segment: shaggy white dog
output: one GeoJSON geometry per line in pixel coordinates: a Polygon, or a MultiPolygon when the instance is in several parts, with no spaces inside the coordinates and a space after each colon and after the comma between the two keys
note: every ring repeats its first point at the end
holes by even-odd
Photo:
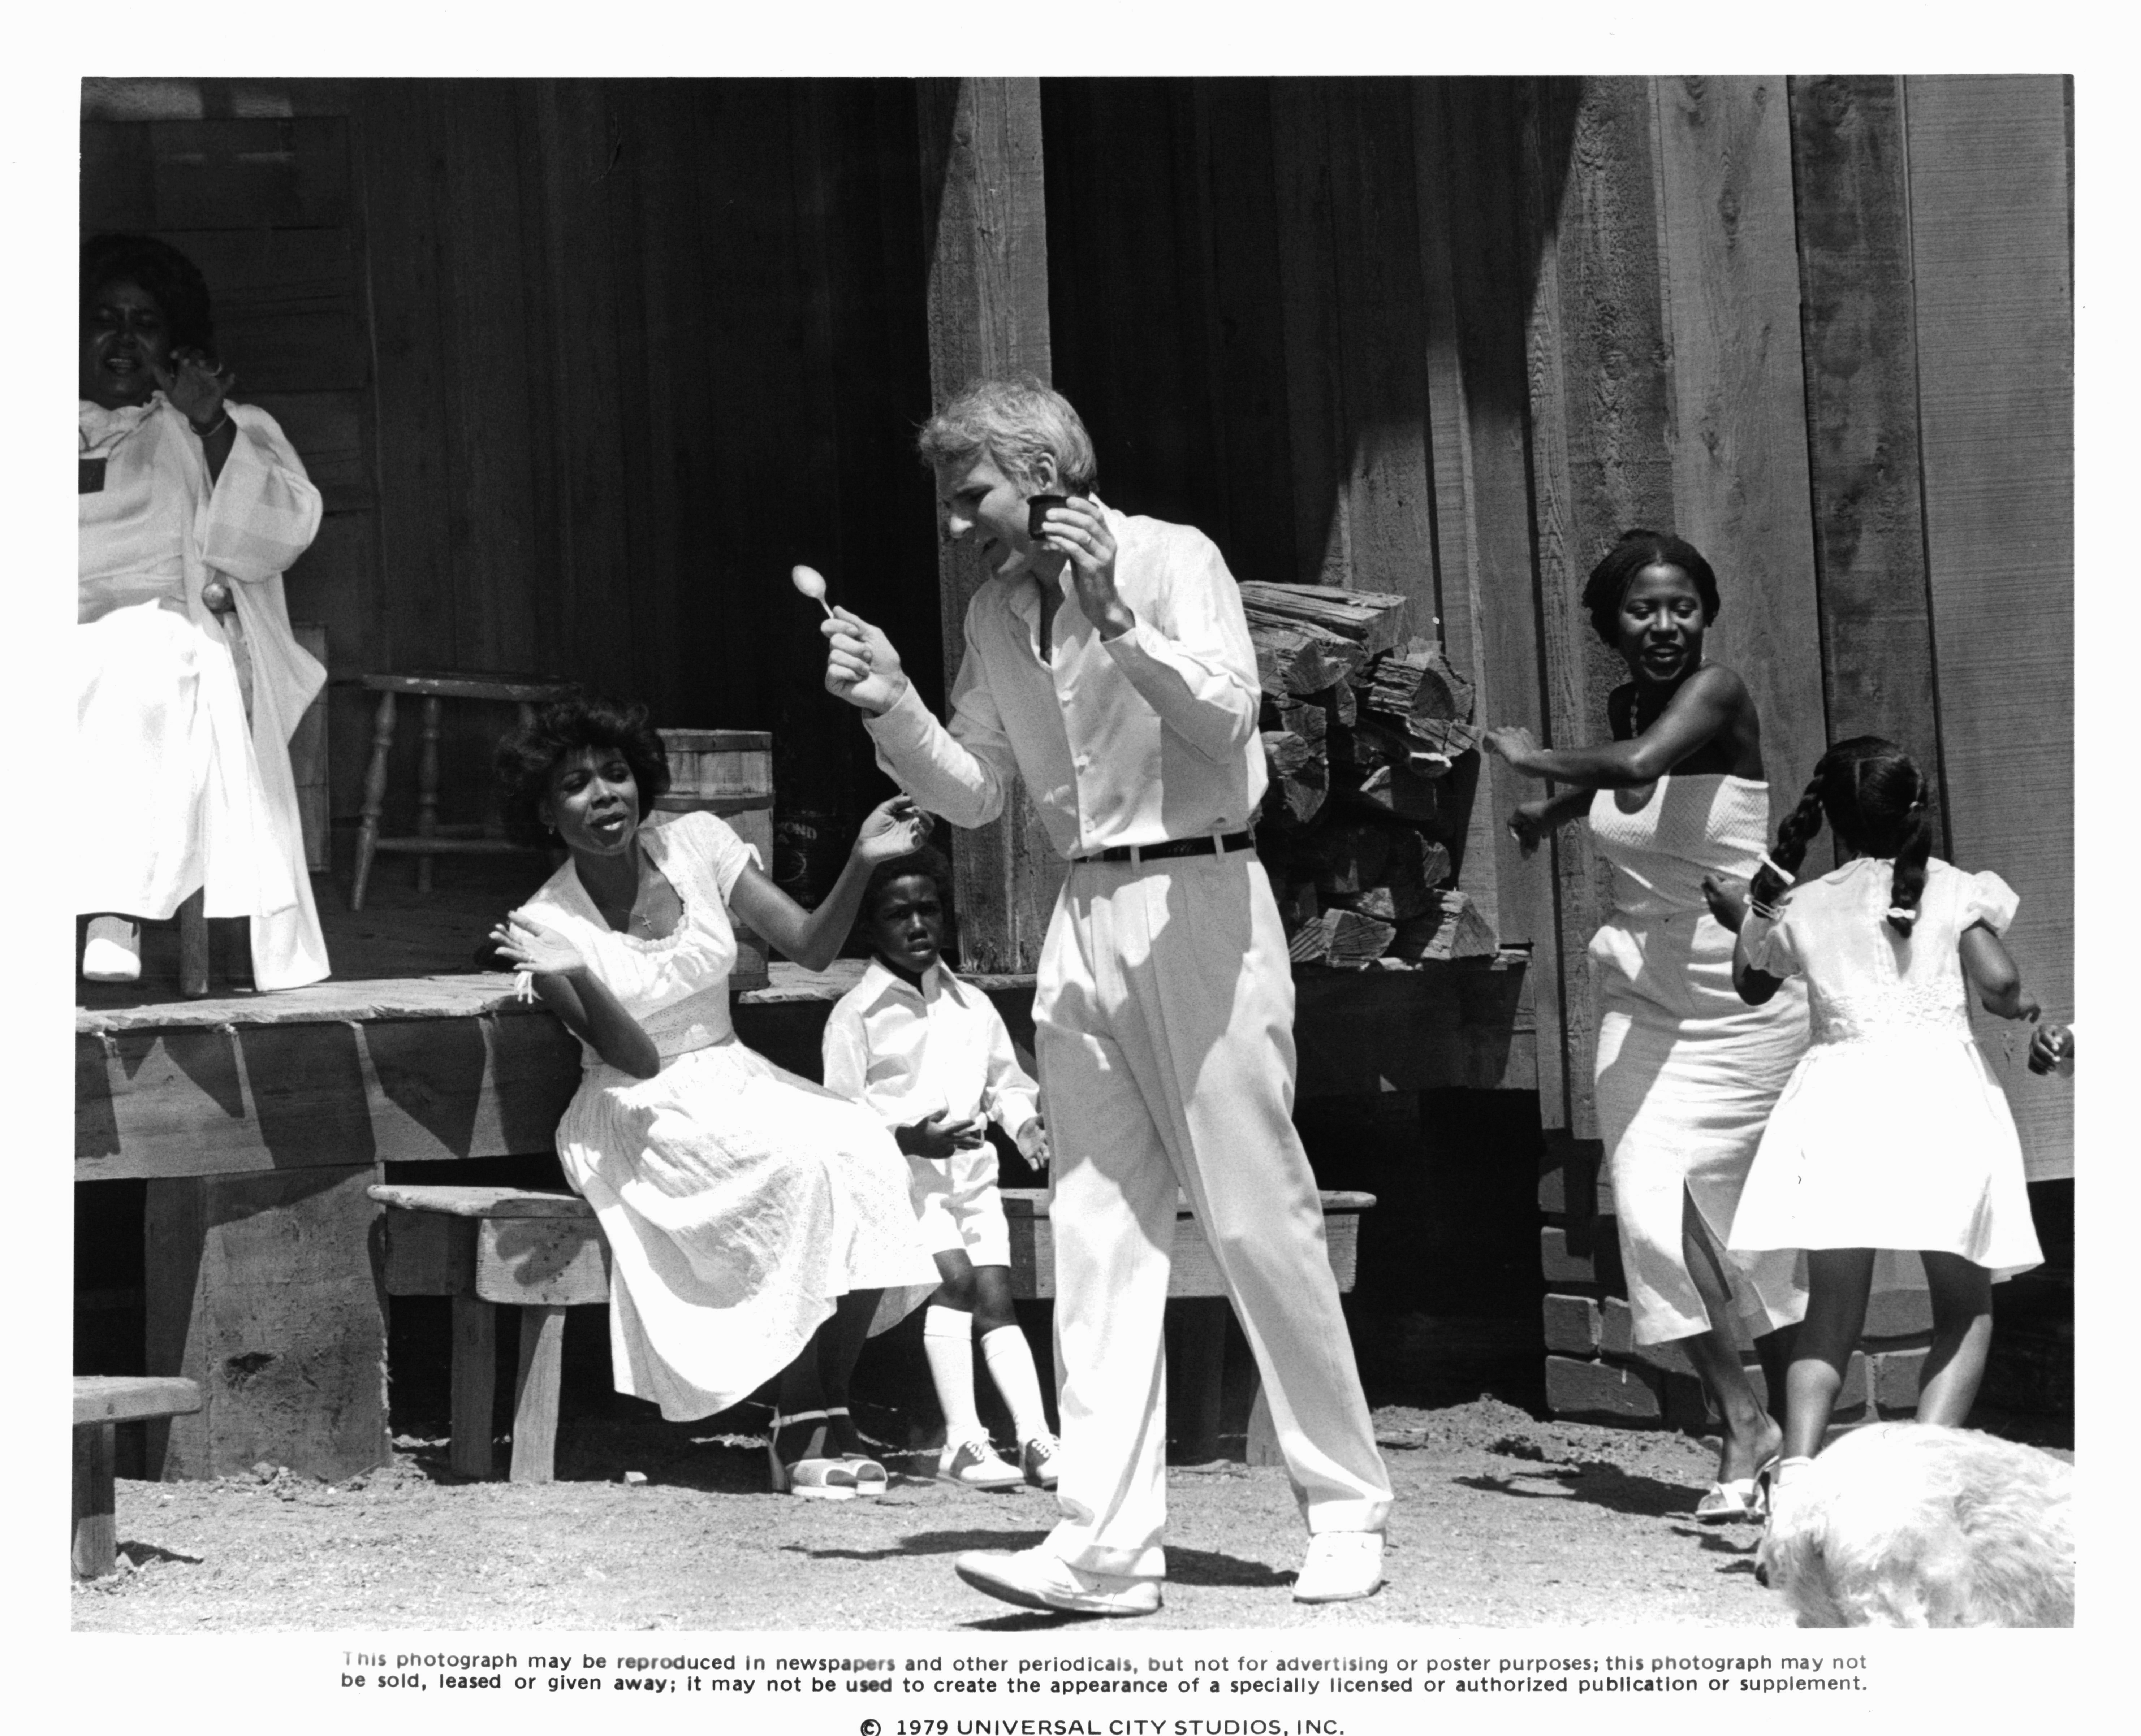
{"type": "Polygon", "coordinates": [[[1765,1582],[1792,1602],[1801,1627],[2072,1626],[2075,1562],[2070,1526],[2071,1466],[2050,1454],[1971,1430],[1912,1423],[1882,1423],[1859,1428],[1839,1438],[1773,1494],[1773,1516],[1758,1554],[1765,1582]]]}

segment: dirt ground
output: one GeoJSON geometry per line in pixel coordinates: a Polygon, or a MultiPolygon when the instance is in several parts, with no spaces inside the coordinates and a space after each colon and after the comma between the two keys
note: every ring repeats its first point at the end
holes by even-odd
{"type": "MultiPolygon", "coordinates": [[[[876,1399],[859,1379],[856,1414],[893,1474],[879,1500],[826,1504],[767,1493],[763,1407],[743,1407],[704,1424],[664,1424],[649,1406],[610,1394],[601,1337],[592,1320],[569,1338],[554,1484],[464,1482],[447,1470],[444,1423],[396,1436],[392,1463],[333,1485],[270,1465],[213,1483],[117,1483],[118,1574],[73,1590],[77,1630],[135,1633],[283,1630],[1035,1630],[1072,1619],[1016,1611],[964,1586],[950,1566],[960,1550],[1027,1547],[1053,1523],[1053,1498],[1030,1488],[991,1495],[935,1483],[933,1452],[896,1450],[941,1431],[913,1347],[888,1344],[877,1360],[876,1399]]],[[[1222,1430],[1223,1458],[1169,1468],[1169,1583],[1162,1611],[1135,1625],[1195,1630],[1396,1625],[1489,1628],[1636,1625],[1700,1629],[1790,1626],[1784,1604],[1754,1579],[1755,1527],[1701,1527],[1687,1516],[1715,1467],[1715,1446],[1675,1432],[1549,1420],[1540,1413],[1536,1329],[1528,1320],[1428,1318],[1414,1313],[1355,1323],[1362,1371],[1395,1492],[1384,1590],[1367,1601],[1320,1608],[1295,1605],[1287,1593],[1306,1541],[1282,1469],[1243,1463],[1240,1434],[1222,1430]]],[[[2060,1450],[2072,1435],[2057,1422],[1981,1415],[1974,1422],[2060,1450]]],[[[396,1421],[442,1414],[443,1383],[399,1394],[396,1421]]],[[[1230,1360],[1229,1414],[1245,1419],[1248,1393],[1230,1360]]]]}
{"type": "MultiPolygon", "coordinates": [[[[460,1482],[444,1468],[444,1442],[399,1441],[392,1464],[333,1486],[274,1468],[209,1483],[118,1483],[121,1571],[74,1593],[77,1630],[136,1633],[285,1630],[1029,1630],[1057,1622],[994,1603],[956,1581],[949,1561],[965,1548],[1016,1548],[1040,1540],[1052,1520],[1052,1501],[1036,1490],[984,1495],[931,1481],[932,1454],[888,1455],[893,1485],[878,1502],[824,1504],[766,1494],[763,1447],[746,1436],[684,1437],[662,1425],[601,1423],[569,1432],[554,1485],[460,1482]]],[[[1287,1592],[1304,1541],[1282,1470],[1227,1460],[1170,1469],[1169,1581],[1164,1609],[1141,1625],[1190,1628],[1405,1624],[1485,1627],[1637,1622],[1686,1627],[1789,1625],[1782,1606],[1753,1579],[1753,1528],[1700,1528],[1685,1516],[1710,1474],[1705,1448],[1686,1436],[1543,1421],[1504,1401],[1486,1396],[1435,1409],[1378,1408],[1377,1434],[1397,1487],[1384,1591],[1366,1602],[1321,1610],[1292,1604],[1287,1592]]]]}

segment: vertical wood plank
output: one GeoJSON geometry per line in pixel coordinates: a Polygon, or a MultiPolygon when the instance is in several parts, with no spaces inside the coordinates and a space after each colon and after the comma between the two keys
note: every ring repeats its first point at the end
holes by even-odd
{"type": "Polygon", "coordinates": [[[71,1569],[76,1579],[97,1579],[111,1573],[116,1566],[115,1466],[116,1428],[111,1424],[76,1427],[72,1430],[71,1569]]]}
{"type": "Polygon", "coordinates": [[[149,1183],[145,1212],[146,1373],[184,1375],[201,1385],[203,1410],[171,1420],[162,1451],[151,1434],[150,1475],[208,1478],[245,1470],[261,1460],[335,1481],[381,1463],[386,1456],[384,1306],[373,1272],[370,1239],[380,1210],[364,1193],[377,1171],[372,1163],[149,1183]]]}
{"type": "Polygon", "coordinates": [[[1701,551],[1718,574],[1721,607],[1705,655],[1741,673],[1758,705],[1774,825],[1793,804],[1826,745],[1819,612],[1815,595],[1790,143],[1786,93],[1781,79],[1673,77],[1654,81],[1666,335],[1670,357],[1671,488],[1677,532],[1701,551]]]}
{"type": "Polygon", "coordinates": [[[1349,560],[1344,582],[1354,588],[1402,594],[1413,599],[1415,630],[1431,633],[1438,612],[1433,568],[1425,349],[1410,90],[1402,80],[1365,79],[1349,81],[1331,115],[1335,261],[1342,356],[1345,444],[1341,455],[1349,560]]]}
{"type": "Polygon", "coordinates": [[[1813,533],[1819,593],[1829,740],[1874,734],[1898,742],[1939,782],[1939,744],[1932,707],[1933,651],[1927,581],[1917,420],[1917,370],[1901,80],[1872,76],[1792,79],[1790,94],[1813,533]]]}
{"type": "Polygon", "coordinates": [[[1208,465],[1223,504],[1206,529],[1219,542],[1238,579],[1287,582],[1294,578],[1295,518],[1285,388],[1285,352],[1279,310],[1277,224],[1268,82],[1239,78],[1195,81],[1191,151],[1203,189],[1203,293],[1211,311],[1204,327],[1212,414],[1208,465]]]}
{"type": "MultiPolygon", "coordinates": [[[[1539,250],[1528,345],[1546,711],[1553,740],[1574,744],[1607,739],[1606,696],[1626,676],[1618,658],[1595,638],[1579,599],[1589,569],[1627,527],[1671,525],[1672,496],[1650,93],[1643,79],[1528,80],[1520,84],[1520,204],[1525,231],[1539,250]]],[[[1566,1126],[1577,1138],[1597,1137],[1590,1082],[1597,1050],[1595,989],[1587,951],[1589,937],[1610,907],[1609,879],[1582,827],[1565,828],[1556,836],[1555,862],[1565,1040],[1566,1126]]]]}
{"type": "Polygon", "coordinates": [[[1345,585],[1351,567],[1343,489],[1344,385],[1340,372],[1342,352],[1333,263],[1337,243],[1332,229],[1333,184],[1326,84],[1319,80],[1278,79],[1271,86],[1272,152],[1279,229],[1279,268],[1295,529],[1295,582],[1345,585]]]}
{"type": "Polygon", "coordinates": [[[562,1348],[567,1309],[563,1306],[526,1306],[519,1309],[519,1365],[509,1475],[512,1482],[546,1483],[554,1480],[555,1443],[562,1375],[562,1348]]]}
{"type": "Polygon", "coordinates": [[[456,1474],[477,1479],[489,1479],[494,1470],[492,1428],[495,1396],[495,1339],[497,1305],[465,1294],[451,1297],[451,1345],[449,1466],[456,1474]]]}
{"type": "MultiPolygon", "coordinates": [[[[2073,325],[2065,82],[2057,76],[1908,78],[1905,86],[1923,484],[1940,730],[1953,857],[1963,868],[1996,870],[2020,893],[2020,911],[2007,940],[2027,982],[2055,1016],[2073,1006],[2073,325]]],[[[2017,1115],[2033,1179],[2072,1174],[2072,1087],[2030,1075],[2020,1064],[2027,1032],[1987,1020],[1980,1028],[2017,1115]]]]}
{"type": "MultiPolygon", "coordinates": [[[[923,79],[916,86],[928,244],[928,319],[933,397],[940,404],[973,379],[1024,372],[1049,379],[1051,366],[1039,87],[1036,79],[923,79]]],[[[955,834],[953,853],[964,964],[972,971],[1030,970],[1034,966],[1062,869],[1050,849],[1021,788],[991,826],[955,834]]],[[[941,544],[938,566],[947,691],[962,660],[965,608],[983,578],[969,549],[941,544]]]]}
{"type": "MultiPolygon", "coordinates": [[[[1532,524],[1526,342],[1535,262],[1519,244],[1513,87],[1509,80],[1426,79],[1415,86],[1427,380],[1434,470],[1435,535],[1445,642],[1454,661],[1476,681],[1475,719],[1484,725],[1522,724],[1543,735],[1539,613],[1532,524]]],[[[1483,757],[1465,842],[1461,884],[1483,902],[1504,942],[1532,945],[1531,986],[1538,1004],[1542,1102],[1565,1116],[1561,1045],[1560,969],[1550,852],[1525,858],[1505,828],[1510,809],[1533,793],[1499,758],[1483,757]]]]}

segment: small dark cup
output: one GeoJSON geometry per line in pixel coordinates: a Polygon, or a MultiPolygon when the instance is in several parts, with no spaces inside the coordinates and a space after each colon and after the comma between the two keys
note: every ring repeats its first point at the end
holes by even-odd
{"type": "Polygon", "coordinates": [[[1027,526],[1029,539],[1038,541],[1045,533],[1045,519],[1050,510],[1067,506],[1067,497],[1061,494],[1044,494],[1030,497],[1027,526]]]}

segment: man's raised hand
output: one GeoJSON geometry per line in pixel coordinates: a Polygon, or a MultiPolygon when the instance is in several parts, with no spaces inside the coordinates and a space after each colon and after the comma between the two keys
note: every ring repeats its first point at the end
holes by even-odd
{"type": "Polygon", "coordinates": [[[829,644],[825,686],[828,691],[868,712],[882,715],[903,695],[908,685],[898,654],[884,634],[845,608],[835,607],[819,628],[829,644]]]}

